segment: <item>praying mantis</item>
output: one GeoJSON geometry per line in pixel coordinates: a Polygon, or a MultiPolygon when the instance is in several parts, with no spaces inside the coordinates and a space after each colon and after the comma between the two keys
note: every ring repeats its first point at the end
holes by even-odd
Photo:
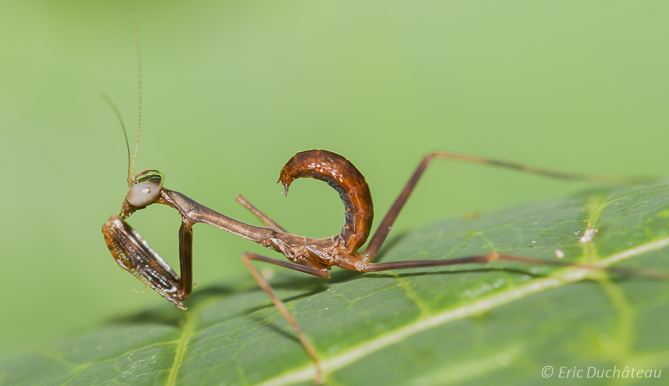
{"type": "Polygon", "coordinates": [[[496,261],[507,261],[534,264],[577,267],[623,274],[639,274],[647,276],[665,278],[665,274],[620,268],[604,268],[594,265],[580,265],[561,261],[543,260],[497,253],[436,260],[416,260],[385,262],[373,262],[388,236],[396,219],[417,185],[426,168],[436,159],[454,160],[496,166],[561,179],[624,184],[634,181],[628,178],[560,173],[518,164],[471,156],[440,152],[433,152],[424,157],[372,236],[374,210],[370,188],[361,172],[347,158],[330,151],[318,149],[298,152],[281,169],[279,179],[287,193],[292,182],[300,178],[314,178],[325,182],[338,192],[345,209],[345,222],[340,233],[326,238],[314,238],[290,233],[240,195],[236,200],[261,220],[266,226],[262,227],[241,222],[197,202],[184,194],[163,187],[164,175],[155,169],[134,173],[141,126],[141,64],[137,42],[138,67],[140,80],[138,129],[134,155],[131,160],[128,137],[117,109],[112,105],[126,134],[126,144],[128,152],[128,168],[127,181],[129,189],[122,203],[120,212],[111,216],[101,228],[105,241],[117,264],[177,307],[187,310],[183,303],[193,291],[193,226],[198,223],[206,224],[247,239],[283,255],[288,260],[280,260],[249,252],[242,253],[241,259],[254,278],[292,328],[316,367],[316,383],[323,383],[324,377],[317,352],[300,325],[253,263],[262,262],[298,271],[321,278],[329,278],[332,266],[359,272],[374,272],[465,264],[484,264],[496,261]],[[181,217],[181,224],[178,234],[179,244],[180,276],[176,273],[144,239],[126,221],[132,214],[154,204],[166,205],[178,211],[181,217]]]}
{"type": "Polygon", "coordinates": [[[284,255],[289,261],[280,260],[248,252],[242,253],[241,260],[293,329],[317,368],[316,382],[322,382],[323,377],[316,351],[299,324],[254,265],[254,261],[269,263],[322,278],[329,278],[332,266],[359,272],[373,272],[463,264],[483,264],[495,261],[509,261],[533,264],[568,266],[619,273],[663,277],[660,273],[634,271],[622,268],[604,268],[593,265],[580,265],[560,261],[542,260],[496,253],[439,260],[417,260],[374,263],[374,259],[387,237],[397,217],[428,165],[437,158],[489,164],[565,179],[613,181],[623,182],[616,178],[611,178],[564,174],[486,159],[440,152],[431,153],[424,158],[384,218],[363,253],[359,252],[370,234],[374,214],[370,190],[363,176],[351,162],[338,154],[324,150],[311,150],[298,153],[288,161],[281,171],[279,181],[284,185],[286,194],[291,183],[297,178],[313,178],[323,180],[338,191],[345,208],[345,223],[340,233],[332,237],[317,239],[289,233],[240,195],[236,200],[257,216],[268,227],[260,227],[241,222],[196,202],[187,196],[163,186],[164,176],[157,170],[146,170],[135,175],[131,172],[128,179],[129,190],[118,215],[114,214],[103,226],[102,230],[107,245],[116,262],[123,268],[179,308],[186,310],[183,303],[192,293],[192,263],[193,225],[203,223],[245,238],[284,255]],[[167,205],[177,210],[182,219],[179,235],[180,277],[126,221],[133,213],[153,204],[167,205]]]}

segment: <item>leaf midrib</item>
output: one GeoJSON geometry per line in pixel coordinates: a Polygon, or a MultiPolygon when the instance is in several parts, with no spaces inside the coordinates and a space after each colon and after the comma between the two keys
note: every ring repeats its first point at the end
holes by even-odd
{"type": "Polygon", "coordinates": [[[176,384],[179,367],[181,366],[186,349],[187,344],[189,340],[192,336],[194,332],[195,316],[188,318],[183,327],[183,332],[181,336],[177,341],[178,343],[174,361],[172,366],[169,371],[169,376],[165,386],[173,386],[176,384]]]}

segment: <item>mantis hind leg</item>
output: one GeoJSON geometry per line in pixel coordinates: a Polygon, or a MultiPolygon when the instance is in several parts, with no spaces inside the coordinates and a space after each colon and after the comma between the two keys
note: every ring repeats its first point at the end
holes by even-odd
{"type": "Polygon", "coordinates": [[[660,280],[669,280],[669,274],[663,271],[648,269],[637,269],[613,267],[608,267],[591,264],[582,264],[559,261],[544,260],[511,255],[500,254],[495,252],[484,255],[480,255],[438,260],[415,260],[378,263],[367,263],[362,270],[364,272],[379,272],[389,270],[395,270],[453,265],[460,264],[484,264],[496,261],[506,261],[523,263],[527,264],[546,265],[577,268],[602,271],[617,274],[631,276],[637,276],[660,280]]]}
{"type": "Polygon", "coordinates": [[[425,170],[431,162],[435,158],[490,165],[553,178],[576,181],[585,181],[625,185],[648,181],[648,178],[640,178],[570,173],[557,172],[525,165],[472,156],[440,152],[434,152],[425,156],[381,222],[378,228],[371,239],[363,255],[365,262],[371,261],[381,248],[389,233],[393,224],[421,177],[425,170]]]}

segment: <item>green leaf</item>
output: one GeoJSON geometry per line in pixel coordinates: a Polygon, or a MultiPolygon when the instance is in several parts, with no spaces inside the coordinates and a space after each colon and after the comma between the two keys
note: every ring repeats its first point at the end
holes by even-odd
{"type": "MultiPolygon", "coordinates": [[[[319,351],[328,385],[404,385],[576,383],[608,384],[608,378],[586,379],[590,367],[600,370],[630,370],[660,370],[669,365],[669,285],[665,281],[613,275],[598,271],[516,263],[496,263],[370,274],[335,271],[331,280],[314,279],[294,272],[281,272],[270,281],[319,351]],[[582,370],[582,379],[558,379],[560,368],[582,370]],[[555,368],[551,379],[544,379],[541,372],[546,365],[555,368]]],[[[156,296],[157,309],[110,322],[97,330],[86,332],[43,350],[0,361],[0,385],[262,385],[310,384],[315,369],[293,332],[264,293],[249,279],[234,287],[197,288],[189,303],[190,313],[184,313],[156,296]]],[[[484,214],[480,218],[447,220],[394,238],[381,256],[383,261],[452,258],[495,251],[555,261],[557,250],[564,252],[564,261],[620,267],[667,269],[669,237],[669,185],[665,182],[643,186],[585,193],[572,198],[484,214]],[[592,228],[593,240],[581,242],[584,230],[592,228]]]]}

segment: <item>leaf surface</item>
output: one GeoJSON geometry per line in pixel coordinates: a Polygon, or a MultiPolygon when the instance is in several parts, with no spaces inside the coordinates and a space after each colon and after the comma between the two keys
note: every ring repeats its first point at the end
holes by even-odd
{"type": "MultiPolygon", "coordinates": [[[[336,270],[329,281],[281,271],[270,281],[318,349],[330,385],[451,385],[565,383],[559,376],[560,369],[582,369],[582,379],[569,379],[569,383],[608,384],[608,378],[586,378],[589,368],[658,370],[669,365],[669,282],[572,268],[496,262],[485,265],[460,265],[441,268],[365,274],[336,270]],[[553,366],[554,374],[545,380],[541,373],[545,366],[553,366]]],[[[109,323],[36,352],[0,360],[0,385],[266,385],[311,384],[315,369],[288,324],[250,278],[235,287],[196,288],[186,314],[168,304],[109,323]]],[[[669,184],[664,183],[589,192],[570,198],[494,212],[475,219],[451,219],[393,238],[380,257],[384,261],[451,258],[496,252],[556,261],[556,250],[564,253],[563,261],[621,267],[667,269],[669,238],[669,184]],[[588,228],[593,240],[580,240],[588,228]]]]}

